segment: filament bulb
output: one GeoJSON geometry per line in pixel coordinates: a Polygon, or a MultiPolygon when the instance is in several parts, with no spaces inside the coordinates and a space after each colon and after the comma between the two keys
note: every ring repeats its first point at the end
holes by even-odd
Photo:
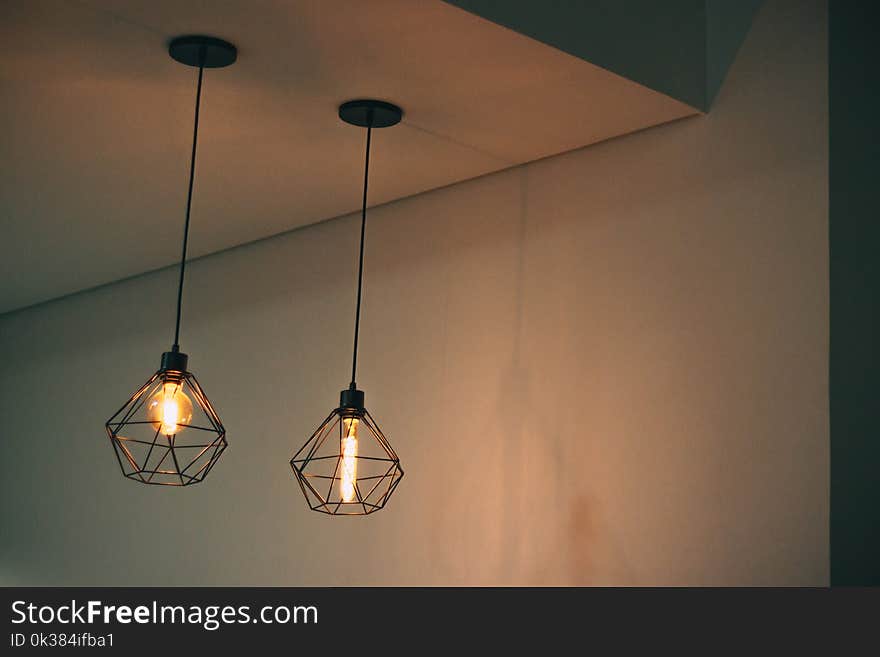
{"type": "Polygon", "coordinates": [[[149,421],[154,429],[169,437],[173,436],[184,429],[191,422],[193,410],[191,399],[181,391],[181,383],[165,382],[160,390],[155,393],[147,402],[147,416],[149,421]]]}
{"type": "Polygon", "coordinates": [[[341,451],[342,461],[341,465],[340,496],[344,502],[350,502],[355,499],[357,476],[358,441],[357,434],[359,420],[355,418],[343,418],[343,436],[341,440],[341,451]]]}

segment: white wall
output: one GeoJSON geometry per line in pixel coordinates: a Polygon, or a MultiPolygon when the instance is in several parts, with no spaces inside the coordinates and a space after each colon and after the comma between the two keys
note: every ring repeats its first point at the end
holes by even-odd
{"type": "Polygon", "coordinates": [[[182,490],[140,486],[121,477],[102,424],[151,372],[171,340],[176,271],[166,270],[0,317],[2,427],[0,443],[0,580],[3,584],[180,585],[483,585],[820,585],[828,583],[829,446],[827,388],[828,303],[826,18],[824,3],[770,0],[762,10],[711,113],[377,208],[369,220],[359,382],[375,415],[402,458],[407,475],[385,510],[368,518],[331,518],[308,511],[286,462],[337,401],[348,380],[356,263],[357,217],[345,217],[197,261],[189,268],[182,343],[192,366],[227,426],[231,446],[205,483],[182,490]]]}

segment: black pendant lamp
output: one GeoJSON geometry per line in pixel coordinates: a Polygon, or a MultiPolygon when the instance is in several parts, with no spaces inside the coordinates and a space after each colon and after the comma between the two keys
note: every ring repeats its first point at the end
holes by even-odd
{"type": "Polygon", "coordinates": [[[173,39],[169,45],[169,55],[182,64],[198,68],[193,139],[178,291],[174,341],[170,351],[163,353],[159,370],[127,400],[105,425],[123,474],[134,481],[146,484],[183,486],[203,481],[227,446],[224,428],[216,412],[193,374],[187,370],[188,355],[179,350],[180,320],[195,165],[201,92],[204,68],[224,68],[235,62],[237,55],[235,46],[220,39],[202,36],[186,36],[173,39]]]}
{"type": "Polygon", "coordinates": [[[311,509],[331,515],[367,515],[383,508],[404,475],[398,457],[376,422],[364,406],[364,393],[356,388],[357,357],[362,289],[369,163],[372,129],[394,126],[402,119],[402,110],[397,106],[377,100],[353,100],[339,106],[339,116],[344,122],[366,129],[366,148],[356,311],[351,381],[348,389],[341,391],[339,407],[333,410],[290,461],[293,472],[311,509]]]}

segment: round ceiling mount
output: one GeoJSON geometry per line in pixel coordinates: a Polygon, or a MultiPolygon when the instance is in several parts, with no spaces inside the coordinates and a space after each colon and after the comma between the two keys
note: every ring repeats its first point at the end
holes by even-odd
{"type": "Polygon", "coordinates": [[[369,99],[350,100],[340,105],[338,113],[341,120],[350,124],[361,127],[383,128],[396,125],[402,120],[403,112],[400,107],[384,101],[369,99]]]}
{"type": "Polygon", "coordinates": [[[232,44],[219,38],[197,35],[189,35],[174,38],[169,44],[168,50],[171,57],[179,62],[192,67],[219,68],[228,66],[235,62],[237,57],[237,48],[232,44]]]}

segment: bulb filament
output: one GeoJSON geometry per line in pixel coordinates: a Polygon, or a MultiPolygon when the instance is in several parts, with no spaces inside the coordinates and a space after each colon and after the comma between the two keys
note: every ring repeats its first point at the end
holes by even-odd
{"type": "Polygon", "coordinates": [[[176,385],[166,383],[164,387],[164,398],[162,404],[162,427],[161,431],[166,435],[173,435],[177,433],[178,429],[178,423],[180,415],[180,411],[175,392],[176,385]]]}
{"type": "Polygon", "coordinates": [[[344,502],[350,502],[355,499],[357,475],[357,466],[358,446],[357,431],[359,420],[355,418],[343,419],[344,435],[341,442],[342,467],[340,486],[340,496],[344,502]]]}

